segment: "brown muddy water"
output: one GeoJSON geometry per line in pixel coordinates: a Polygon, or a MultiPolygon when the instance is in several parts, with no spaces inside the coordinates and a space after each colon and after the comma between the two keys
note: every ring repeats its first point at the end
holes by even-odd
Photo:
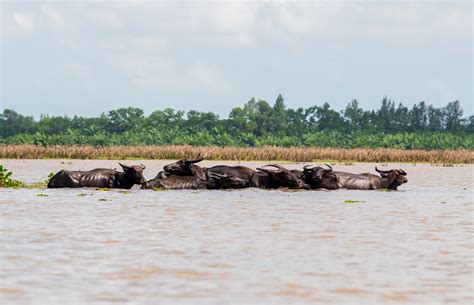
{"type": "MultiPolygon", "coordinates": [[[[408,174],[408,183],[401,186],[399,191],[267,191],[255,189],[228,191],[189,190],[181,191],[66,189],[0,189],[0,304],[342,304],[473,304],[473,288],[474,247],[473,166],[439,167],[424,165],[391,164],[387,167],[402,167],[408,174]]],[[[41,160],[0,160],[1,164],[13,172],[16,179],[29,183],[43,181],[50,172],[66,169],[91,169],[97,167],[118,167],[117,161],[41,160]]],[[[148,161],[126,161],[146,164],[145,176],[152,179],[167,161],[148,161]]],[[[355,164],[349,166],[335,165],[334,169],[354,172],[373,172],[374,164],[355,164]]],[[[285,164],[289,168],[301,168],[303,164],[285,164]]],[[[253,167],[264,163],[248,162],[253,167]]],[[[216,162],[202,162],[209,166],[216,162]]],[[[231,164],[238,162],[217,162],[231,164]]]]}

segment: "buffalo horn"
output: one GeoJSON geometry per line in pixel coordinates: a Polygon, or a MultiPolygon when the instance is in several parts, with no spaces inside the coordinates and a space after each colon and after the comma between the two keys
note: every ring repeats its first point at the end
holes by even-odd
{"type": "Polygon", "coordinates": [[[200,152],[197,157],[195,158],[197,159],[187,160],[185,161],[188,163],[196,163],[200,162],[206,158],[207,154],[206,154],[203,156],[202,157],[200,152]]]}
{"type": "Polygon", "coordinates": [[[303,170],[308,171],[314,170],[316,167],[316,166],[309,165],[305,165],[303,168],[303,170]]]}
{"type": "Polygon", "coordinates": [[[332,172],[333,170],[333,168],[328,164],[324,164],[330,169],[326,169],[323,171],[328,172],[332,172]]]}
{"type": "Polygon", "coordinates": [[[119,162],[119,164],[122,168],[127,169],[131,169],[131,166],[128,166],[123,164],[119,162]]]}
{"type": "Polygon", "coordinates": [[[391,170],[385,171],[380,170],[376,167],[378,166],[375,166],[375,170],[380,173],[387,174],[391,172],[391,170]]]}
{"type": "Polygon", "coordinates": [[[146,167],[144,164],[140,164],[140,166],[141,166],[143,170],[147,168],[146,167]]]}
{"type": "Polygon", "coordinates": [[[261,171],[268,174],[273,174],[277,173],[275,171],[263,168],[257,168],[257,170],[261,171]]]}
{"type": "Polygon", "coordinates": [[[278,164],[269,164],[264,166],[265,167],[273,167],[277,168],[280,172],[287,171],[288,171],[287,169],[282,166],[278,164]]]}
{"type": "Polygon", "coordinates": [[[400,169],[399,171],[400,171],[402,175],[407,175],[407,174],[404,170],[400,169]]]}

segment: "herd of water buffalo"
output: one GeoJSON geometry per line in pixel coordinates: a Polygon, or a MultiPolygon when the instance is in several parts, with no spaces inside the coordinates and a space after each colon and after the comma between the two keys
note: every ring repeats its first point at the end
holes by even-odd
{"type": "Polygon", "coordinates": [[[317,166],[305,165],[302,170],[289,170],[279,164],[269,164],[255,170],[244,166],[235,166],[219,165],[207,168],[197,165],[205,158],[199,156],[195,159],[182,159],[174,163],[166,165],[163,169],[154,179],[147,181],[143,175],[144,165],[127,166],[119,163],[124,172],[108,169],[95,169],[88,171],[71,171],[61,170],[52,177],[48,184],[48,188],[59,188],[68,187],[72,188],[85,187],[130,189],[136,184],[142,185],[141,189],[234,189],[252,187],[267,189],[287,188],[296,189],[350,189],[371,190],[382,189],[397,190],[398,186],[407,182],[406,172],[400,169],[396,169],[384,171],[374,167],[380,175],[375,175],[370,173],[356,174],[345,172],[333,171],[332,167],[326,164],[327,168],[317,166]]]}

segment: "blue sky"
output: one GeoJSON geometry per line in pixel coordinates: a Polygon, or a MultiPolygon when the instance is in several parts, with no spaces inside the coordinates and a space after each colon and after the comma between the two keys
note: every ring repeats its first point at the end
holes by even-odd
{"type": "Polygon", "coordinates": [[[293,2],[285,1],[263,2],[214,2],[58,1],[49,2],[1,1],[1,67],[0,108],[11,108],[23,114],[83,115],[90,116],[121,107],[134,106],[144,109],[146,113],[168,107],[184,110],[212,111],[225,117],[233,107],[241,106],[253,96],[273,103],[280,92],[289,107],[306,107],[327,102],[339,110],[355,97],[365,109],[377,108],[384,95],[410,106],[422,100],[441,107],[450,101],[460,100],[466,114],[472,114],[473,29],[471,1],[339,1],[293,2]]]}

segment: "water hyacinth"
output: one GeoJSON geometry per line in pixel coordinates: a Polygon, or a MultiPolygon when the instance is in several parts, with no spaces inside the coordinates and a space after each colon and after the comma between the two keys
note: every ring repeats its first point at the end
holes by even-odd
{"type": "Polygon", "coordinates": [[[12,174],[14,173],[8,171],[4,166],[0,164],[0,187],[22,187],[24,184],[21,182],[12,178],[12,174]]]}

